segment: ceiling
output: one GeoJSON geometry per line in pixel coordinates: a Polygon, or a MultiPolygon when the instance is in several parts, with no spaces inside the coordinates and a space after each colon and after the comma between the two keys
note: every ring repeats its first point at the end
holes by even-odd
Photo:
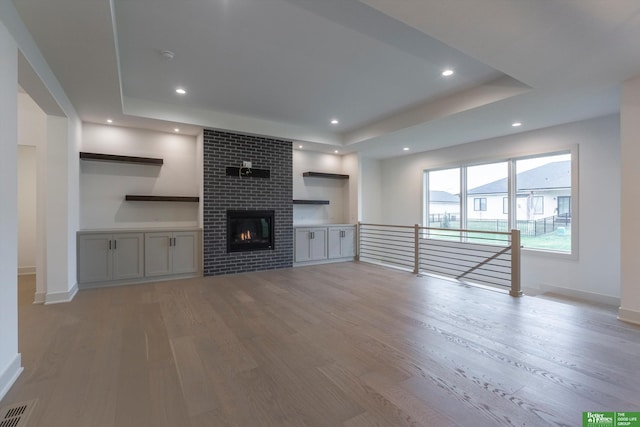
{"type": "Polygon", "coordinates": [[[289,138],[308,149],[345,153],[357,151],[378,158],[397,156],[619,112],[619,86],[622,81],[640,73],[640,3],[636,0],[565,0],[556,2],[493,0],[421,0],[181,0],[13,0],[17,10],[83,121],[103,123],[110,117],[118,125],[169,131],[178,126],[183,133],[194,134],[207,127],[289,138]],[[448,78],[440,74],[448,67],[456,72],[448,78]],[[175,54],[170,61],[161,54],[166,49],[175,54]],[[188,92],[183,96],[174,91],[179,86],[188,92]],[[515,120],[524,123],[518,129],[510,126],[515,120]],[[340,121],[336,126],[329,123],[334,117],[340,121]]]}

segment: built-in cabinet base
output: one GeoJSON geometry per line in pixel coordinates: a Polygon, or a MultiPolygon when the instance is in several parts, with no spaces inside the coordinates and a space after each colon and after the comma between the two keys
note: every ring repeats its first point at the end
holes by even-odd
{"type": "Polygon", "coordinates": [[[356,254],[355,225],[337,225],[307,226],[294,227],[295,240],[294,241],[295,246],[294,251],[295,256],[294,261],[294,266],[299,266],[334,262],[349,261],[354,260],[356,254]]]}
{"type": "Polygon", "coordinates": [[[185,230],[103,231],[79,231],[77,236],[78,244],[78,282],[81,289],[106,286],[122,285],[180,278],[196,277],[200,275],[200,229],[185,230]]]}

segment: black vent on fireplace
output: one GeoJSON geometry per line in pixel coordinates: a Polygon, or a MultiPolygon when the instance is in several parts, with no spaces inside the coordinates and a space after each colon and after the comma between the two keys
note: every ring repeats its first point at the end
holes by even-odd
{"type": "Polygon", "coordinates": [[[274,210],[227,210],[227,252],[235,252],[274,249],[274,210]]]}

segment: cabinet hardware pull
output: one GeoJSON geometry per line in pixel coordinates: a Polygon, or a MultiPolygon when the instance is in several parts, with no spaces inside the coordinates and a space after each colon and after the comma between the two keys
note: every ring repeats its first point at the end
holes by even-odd
{"type": "Polygon", "coordinates": [[[111,250],[112,248],[112,242],[110,239],[108,245],[108,250],[111,250]]]}
{"type": "Polygon", "coordinates": [[[113,242],[113,249],[116,250],[117,248],[117,240],[114,239],[113,242]]]}

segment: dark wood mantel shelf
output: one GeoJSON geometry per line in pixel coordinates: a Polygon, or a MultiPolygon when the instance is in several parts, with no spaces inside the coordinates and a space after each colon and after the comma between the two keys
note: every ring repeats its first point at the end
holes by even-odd
{"type": "Polygon", "coordinates": [[[315,172],[309,171],[303,173],[303,177],[316,177],[321,178],[342,179],[349,179],[349,175],[343,174],[326,173],[320,172],[315,172]]]}
{"type": "Polygon", "coordinates": [[[293,204],[315,205],[326,205],[330,204],[330,200],[306,200],[294,199],[293,204]]]}
{"type": "Polygon", "coordinates": [[[96,161],[108,162],[129,163],[155,165],[159,166],[163,165],[163,159],[157,158],[140,157],[130,156],[116,155],[96,153],[84,152],[79,153],[81,160],[96,161]]]}
{"type": "Polygon", "coordinates": [[[126,201],[142,201],[165,202],[199,202],[199,197],[183,196],[161,196],[139,195],[126,195],[125,198],[126,201]]]}

